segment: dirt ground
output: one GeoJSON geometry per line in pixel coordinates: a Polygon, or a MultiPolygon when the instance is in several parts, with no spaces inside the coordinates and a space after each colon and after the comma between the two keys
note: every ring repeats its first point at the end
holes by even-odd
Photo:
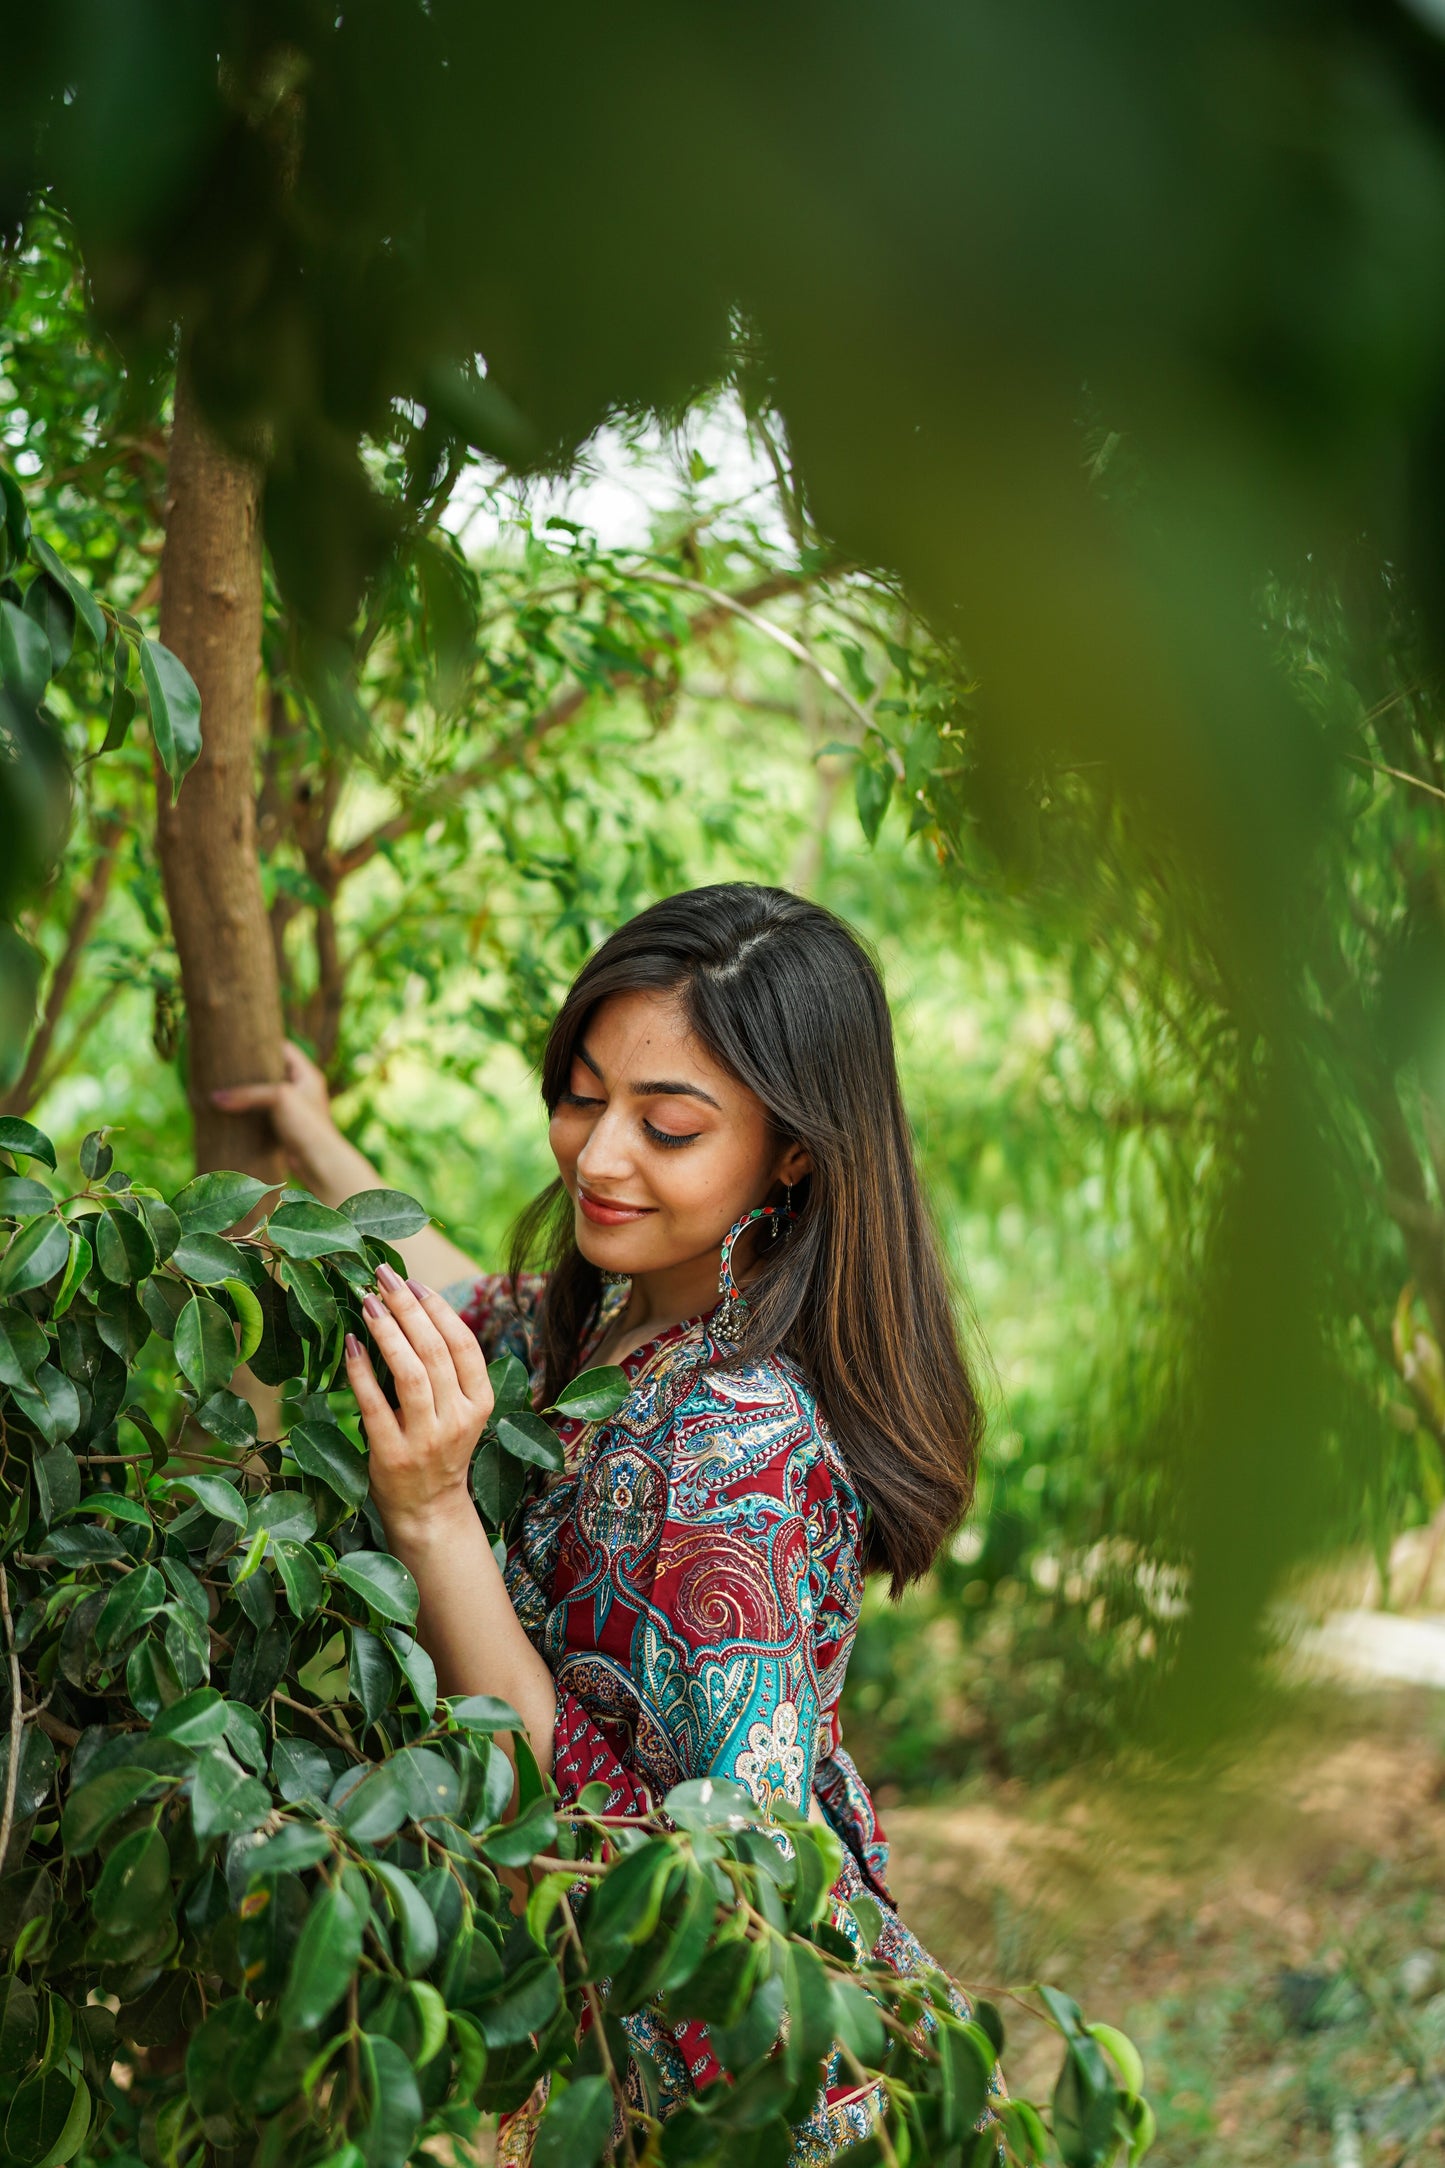
{"type": "MultiPolygon", "coordinates": [[[[1077,1993],[1089,2016],[1122,2025],[1140,2045],[1160,2122],[1157,2168],[1246,2168],[1255,2163],[1328,2164],[1328,2168],[1439,2168],[1445,2161],[1445,1694],[1376,1684],[1365,1689],[1311,1688],[1265,1741],[1231,1756],[1209,1776],[1162,1782],[1156,1772],[965,1794],[946,1804],[896,1806],[886,1818],[893,1847],[892,1879],[904,1914],[957,1978],[986,1990],[1044,1979],[1077,1993]]],[[[1051,2034],[1006,2002],[1012,2083],[1037,2099],[1052,2083],[1051,2034]]]]}

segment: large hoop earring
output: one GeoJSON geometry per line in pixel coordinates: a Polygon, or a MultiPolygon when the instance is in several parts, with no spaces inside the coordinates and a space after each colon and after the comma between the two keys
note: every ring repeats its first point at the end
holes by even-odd
{"type": "Polygon", "coordinates": [[[737,1286],[732,1269],[732,1256],[737,1241],[754,1222],[765,1219],[778,1220],[782,1235],[797,1216],[792,1206],[792,1190],[788,1184],[783,1205],[766,1205],[754,1208],[736,1221],[725,1238],[721,1247],[718,1289],[719,1301],[712,1318],[713,1329],[718,1335],[737,1343],[745,1330],[749,1304],[737,1286]]]}

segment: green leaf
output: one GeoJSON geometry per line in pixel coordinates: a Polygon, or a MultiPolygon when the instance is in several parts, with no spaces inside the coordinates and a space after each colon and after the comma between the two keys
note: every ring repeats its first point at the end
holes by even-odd
{"type": "Polygon", "coordinates": [[[419,1641],[399,1627],[387,1626],[385,1634],[395,1660],[414,1696],[419,1711],[429,1724],[435,1715],[437,1697],[437,1681],[435,1667],[428,1653],[419,1641]]]}
{"type": "Polygon", "coordinates": [[[10,1304],[0,1308],[0,1383],[11,1387],[27,1385],[32,1382],[48,1351],[49,1341],[42,1327],[19,1305],[10,1304]]]}
{"type": "Polygon", "coordinates": [[[225,1478],[209,1475],[188,1475],[180,1477],[165,1479],[171,1489],[187,1489],[200,1505],[217,1518],[243,1529],[249,1524],[247,1508],[238,1490],[225,1478]]]}
{"type": "Polygon", "coordinates": [[[171,1864],[167,1843],[157,1827],[150,1826],[129,1833],[112,1849],[90,1901],[97,1924],[111,1938],[143,1927],[153,1933],[157,1920],[169,1909],[171,1894],[171,1864]]]}
{"type": "Polygon", "coordinates": [[[235,1451],[242,1451],[255,1445],[257,1433],[255,1413],[249,1402],[227,1388],[221,1388],[199,1404],[195,1411],[195,1419],[207,1432],[235,1451]]]}
{"type": "MultiPolygon", "coordinates": [[[[47,1527],[58,1518],[75,1510],[80,1501],[80,1470],[74,1453],[66,1444],[58,1443],[50,1450],[36,1457],[33,1465],[38,1506],[47,1527]]],[[[42,1371],[58,1378],[48,1364],[42,1366],[42,1371]]],[[[67,1380],[60,1380],[67,1388],[74,1399],[74,1389],[67,1380]]],[[[78,1421],[78,1399],[75,1408],[75,1416],[78,1421]]]]}
{"type": "Polygon", "coordinates": [[[43,699],[51,668],[51,650],[44,631],[9,600],[0,599],[0,684],[22,709],[35,709],[43,699]]]}
{"type": "Polygon", "coordinates": [[[151,1726],[151,1737],[171,1740],[175,1744],[198,1750],[220,1742],[226,1735],[228,1711],[226,1702],[214,1688],[202,1687],[174,1702],[154,1719],[151,1726]]]}
{"type": "Polygon", "coordinates": [[[232,1245],[212,1234],[184,1232],[171,1253],[170,1262],[177,1271],[192,1281],[208,1285],[229,1283],[236,1271],[236,1252],[232,1245]]]}
{"type": "Polygon", "coordinates": [[[446,1757],[434,1749],[422,1746],[410,1746],[397,1751],[388,1765],[402,1786],[409,1818],[418,1822],[436,1819],[453,1819],[459,1816],[463,1788],[461,1778],[446,1757]]]}
{"type": "Polygon", "coordinates": [[[0,468],[0,508],[3,512],[3,539],[13,560],[17,563],[24,561],[32,531],[24,496],[16,479],[5,468],[0,468]]]}
{"type": "Polygon", "coordinates": [[[409,1627],[414,1625],[420,1605],[415,1581],[403,1563],[387,1553],[359,1550],[340,1556],[334,1569],[335,1576],[362,1597],[370,1607],[384,1619],[409,1627]]]}
{"type": "Polygon", "coordinates": [[[349,1630],[349,1682],[351,1695],[362,1713],[364,1723],[369,1726],[390,1706],[393,1687],[393,1670],[382,1641],[367,1628],[353,1625],[349,1630]]]}
{"type": "Polygon", "coordinates": [[[128,1285],[144,1279],[155,1271],[158,1262],[155,1244],[147,1223],[133,1213],[118,1206],[101,1213],[95,1224],[95,1250],[100,1269],[106,1278],[117,1285],[128,1285]]]}
{"type": "Polygon", "coordinates": [[[324,1422],[303,1422],[293,1427],[286,1442],[288,1450],[304,1472],[323,1482],[349,1506],[357,1507],[366,1496],[369,1488],[368,1461],[338,1426],[324,1422]]]}
{"type": "MultiPolygon", "coordinates": [[[[48,1737],[35,1724],[26,1724],[22,1730],[19,1767],[16,1782],[14,1813],[19,1820],[36,1814],[51,1796],[54,1786],[57,1766],[55,1749],[48,1737]]],[[[0,1734],[0,1800],[3,1800],[9,1774],[11,1736],[8,1717],[0,1734]]]]}
{"type": "Polygon", "coordinates": [[[832,2022],[836,2037],[844,2042],[856,2058],[867,2067],[876,2067],[884,2054],[885,2034],[878,2004],[864,1989],[835,1979],[832,1983],[832,2022]]]}
{"type": "Polygon", "coordinates": [[[173,804],[183,779],[201,753],[201,696],[187,668],[171,651],[158,642],[144,637],[139,644],[140,668],[149,703],[152,739],[171,782],[173,804]]]}
{"type": "Polygon", "coordinates": [[[333,1850],[331,1839],[324,1830],[298,1822],[289,1822],[248,1855],[247,1865],[250,1878],[281,1873],[300,1873],[330,1856],[333,1850]]]}
{"type": "Polygon", "coordinates": [[[428,1982],[414,1978],[409,1983],[409,1990],[421,2024],[421,2039],[414,2057],[414,2067],[419,2071],[427,2066],[443,2048],[447,2038],[448,2015],[446,2004],[438,1990],[428,1982]]]}
{"type": "Polygon", "coordinates": [[[488,2047],[497,2048],[517,2045],[545,2027],[557,2011],[561,2000],[561,1983],[558,1967],[550,1957],[544,1956],[508,1978],[493,1997],[473,2013],[488,2047]]]}
{"type": "Polygon", "coordinates": [[[54,1208],[56,1200],[53,1191],[44,1183],[29,1176],[5,1175],[0,1177],[0,1217],[20,1219],[54,1208]]]}
{"type": "Polygon", "coordinates": [[[19,2087],[5,2122],[4,2153],[7,2168],[60,2168],[79,2151],[89,2128],[91,2102],[85,2079],[62,2060],[19,2087]]]}
{"type": "Polygon", "coordinates": [[[181,1223],[185,1235],[223,1234],[243,1220],[269,1191],[267,1184],[247,1174],[226,1170],[198,1175],[171,1199],[171,1205],[181,1223]]]}
{"type": "Polygon", "coordinates": [[[38,2045],[39,2015],[35,1995],[13,1972],[0,1976],[0,2103],[9,2098],[34,2059],[38,2045]]]}
{"type": "Polygon", "coordinates": [[[203,1843],[217,1834],[244,1832],[257,1828],[270,1812],[272,1803],[266,1786],[243,1772],[219,1746],[203,1749],[192,1777],[191,1806],[192,1820],[198,1842],[203,1843]]]}
{"type": "Polygon", "coordinates": [[[423,2106],[413,2070],[400,2045],[383,2035],[362,2034],[362,2049],[372,2110],[362,2140],[362,2151],[368,2168],[405,2168],[423,2118],[423,2106]]]}
{"type": "Polygon", "coordinates": [[[500,1865],[512,1867],[528,1864],[539,1852],[547,1851],[556,1842],[557,1824],[551,1805],[544,1797],[535,1800],[513,1820],[491,1829],[482,1840],[482,1848],[487,1857],[500,1865]]]}
{"type": "Polygon", "coordinates": [[[738,1831],[758,1821],[758,1807],[745,1788],[729,1779],[705,1777],[685,1781],[670,1790],[664,1799],[664,1810],[680,1827],[695,1831],[714,1829],[738,1831]]]}
{"type": "Polygon", "coordinates": [[[50,671],[52,676],[60,674],[69,662],[73,650],[77,615],[74,602],[65,583],[42,570],[31,582],[25,593],[23,606],[25,613],[44,633],[51,652],[50,671]]]}
{"type": "Polygon", "coordinates": [[[388,1189],[376,1189],[358,1193],[343,1201],[340,1210],[364,1236],[390,1242],[404,1240],[429,1225],[431,1216],[418,1201],[405,1193],[388,1189]]]}
{"type": "MultiPolygon", "coordinates": [[[[372,1870],[385,1887],[392,1901],[400,1929],[402,1960],[409,1973],[423,1973],[434,1961],[438,1946],[438,1932],[435,1917],[412,1876],[400,1868],[381,1861],[372,1862],[372,1870]]],[[[442,2030],[445,2031],[445,2008],[443,2004],[442,2030]]]]}
{"type": "Polygon", "coordinates": [[[1137,2047],[1127,2034],[1107,2023],[1095,2022],[1084,2027],[1087,2033],[1101,2045],[1114,2063],[1119,2073],[1124,2092],[1133,2099],[1141,2096],[1144,2090],[1145,2075],[1142,2058],[1137,2047]]]}
{"type": "Polygon", "coordinates": [[[64,1222],[53,1211],[37,1215],[20,1227],[0,1257],[0,1297],[16,1295],[42,1285],[65,1267],[70,1255],[69,1234],[64,1222]]]}
{"type": "Polygon", "coordinates": [[[94,1646],[106,1653],[128,1639],[162,1610],[168,1600],[168,1589],[155,1565],[144,1564],[121,1577],[110,1590],[94,1627],[94,1646]]]}
{"type": "Polygon", "coordinates": [[[247,1283],[237,1278],[228,1278],[222,1283],[235,1308],[240,1330],[237,1357],[239,1363],[248,1363],[261,1344],[265,1330],[265,1318],[260,1301],[247,1283]]]}
{"type": "Polygon", "coordinates": [[[282,2028],[310,2030],[321,2024],[345,1995],[360,1962],[364,1923],[361,1913],[343,1887],[324,1885],[313,1899],[296,1946],[279,2010],[282,2028]]]}
{"type": "Polygon", "coordinates": [[[291,1612],[299,1620],[310,1618],[324,1602],[325,1588],[320,1567],[303,1542],[283,1537],[273,1539],[273,1551],[291,1612]]]}
{"type": "Polygon", "coordinates": [[[854,776],[856,802],[861,826],[870,845],[875,842],[891,797],[894,781],[893,769],[882,760],[860,755],[855,765],[854,776]]]}
{"type": "Polygon", "coordinates": [[[504,1731],[521,1731],[522,1721],[511,1705],[496,1697],[488,1695],[472,1695],[448,1700],[447,1706],[454,1720],[466,1730],[488,1734],[504,1731]]]}
{"type": "Polygon", "coordinates": [[[830,1983],[820,1958],[808,1945],[794,1939],[788,1943],[784,1981],[789,2020],[786,2056],[790,2076],[796,2084],[824,2062],[832,2047],[834,2036],[834,2005],[830,1983]]]}
{"type": "Polygon", "coordinates": [[[189,1298],[176,1321],[174,1341],[176,1359],[181,1370],[203,1401],[228,1383],[237,1365],[235,1328],[226,1312],[212,1298],[196,1293],[189,1298]]]}
{"type": "Polygon", "coordinates": [[[397,1831],[408,1818],[407,1800],[400,1778],[389,1762],[373,1768],[336,1802],[336,1812],[341,1825],[355,1841],[370,1843],[382,1843],[397,1831]]]}
{"type": "Polygon", "coordinates": [[[54,1171],[57,1165],[55,1148],[50,1138],[28,1121],[18,1117],[0,1117],[0,1151],[37,1160],[54,1171]]]}
{"type": "Polygon", "coordinates": [[[616,1413],[626,1400],[631,1389],[626,1372],[618,1366],[601,1366],[584,1371],[575,1376],[559,1395],[555,1406],[556,1410],[570,1417],[587,1421],[606,1420],[616,1413]]]}
{"type": "Polygon", "coordinates": [[[73,1789],[61,1816],[61,1834],[64,1847],[73,1857],[82,1857],[93,1850],[108,1826],[168,1781],[152,1771],[124,1764],[89,1780],[78,1791],[73,1789]]]}
{"type": "Polygon", "coordinates": [[[54,549],[38,535],[31,534],[30,553],[34,560],[57,582],[65,588],[99,655],[104,650],[108,635],[108,629],[104,613],[83,581],[69,571],[54,549]]]}
{"type": "Polygon", "coordinates": [[[597,2168],[612,2132],[614,2105],[610,2083],[603,2074],[575,2078],[564,2090],[553,2089],[533,2141],[532,2168],[597,2168]]]}
{"type": "Polygon", "coordinates": [[[564,1453],[560,1440],[541,1417],[524,1412],[502,1414],[495,1419],[494,1429],[500,1445],[517,1459],[556,1472],[564,1467],[564,1453]]]}
{"type": "Polygon", "coordinates": [[[63,1277],[51,1305],[51,1319],[57,1319],[69,1309],[75,1294],[88,1275],[95,1260],[90,1243],[75,1225],[69,1231],[70,1252],[63,1277]]]}
{"type": "Polygon", "coordinates": [[[307,1260],[349,1250],[365,1255],[360,1231],[345,1214],[317,1203],[298,1201],[279,1206],[267,1221],[266,1232],[274,1247],[285,1256],[307,1260]]]}

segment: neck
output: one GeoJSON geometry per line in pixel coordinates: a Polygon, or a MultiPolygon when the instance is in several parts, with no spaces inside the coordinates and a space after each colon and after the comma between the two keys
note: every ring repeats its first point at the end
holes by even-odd
{"type": "Polygon", "coordinates": [[[711,1311],[718,1298],[718,1262],[715,1254],[711,1252],[658,1272],[638,1276],[633,1279],[628,1303],[621,1322],[625,1334],[648,1337],[684,1320],[711,1311]]]}

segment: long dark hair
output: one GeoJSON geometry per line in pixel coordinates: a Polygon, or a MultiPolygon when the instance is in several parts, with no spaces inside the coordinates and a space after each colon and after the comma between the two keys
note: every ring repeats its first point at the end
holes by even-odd
{"type": "MultiPolygon", "coordinates": [[[[737,1361],[785,1351],[801,1365],[842,1450],[852,1480],[869,1511],[865,1563],[890,1574],[894,1593],[925,1571],[972,1499],[984,1415],[961,1348],[952,1291],[918,1181],[896,1069],[890,1013],[877,967],[859,939],[833,914],[784,890],[749,883],[699,888],[656,903],[612,934],[579,973],[550,1031],[542,1063],[542,1094],[550,1114],[570,1085],[574,1052],[597,1005],[616,993],[644,989],[675,993],[700,1044],[763,1102],[780,1142],[805,1144],[815,1170],[795,1189],[796,1218],[785,1239],[766,1244],[747,1292],[747,1323],[737,1361]]],[[[542,1313],[545,1406],[569,1378],[601,1292],[601,1273],[575,1246],[571,1201],[559,1180],[532,1202],[515,1229],[511,1268],[517,1273],[541,1242],[551,1274],[542,1313]]]]}

